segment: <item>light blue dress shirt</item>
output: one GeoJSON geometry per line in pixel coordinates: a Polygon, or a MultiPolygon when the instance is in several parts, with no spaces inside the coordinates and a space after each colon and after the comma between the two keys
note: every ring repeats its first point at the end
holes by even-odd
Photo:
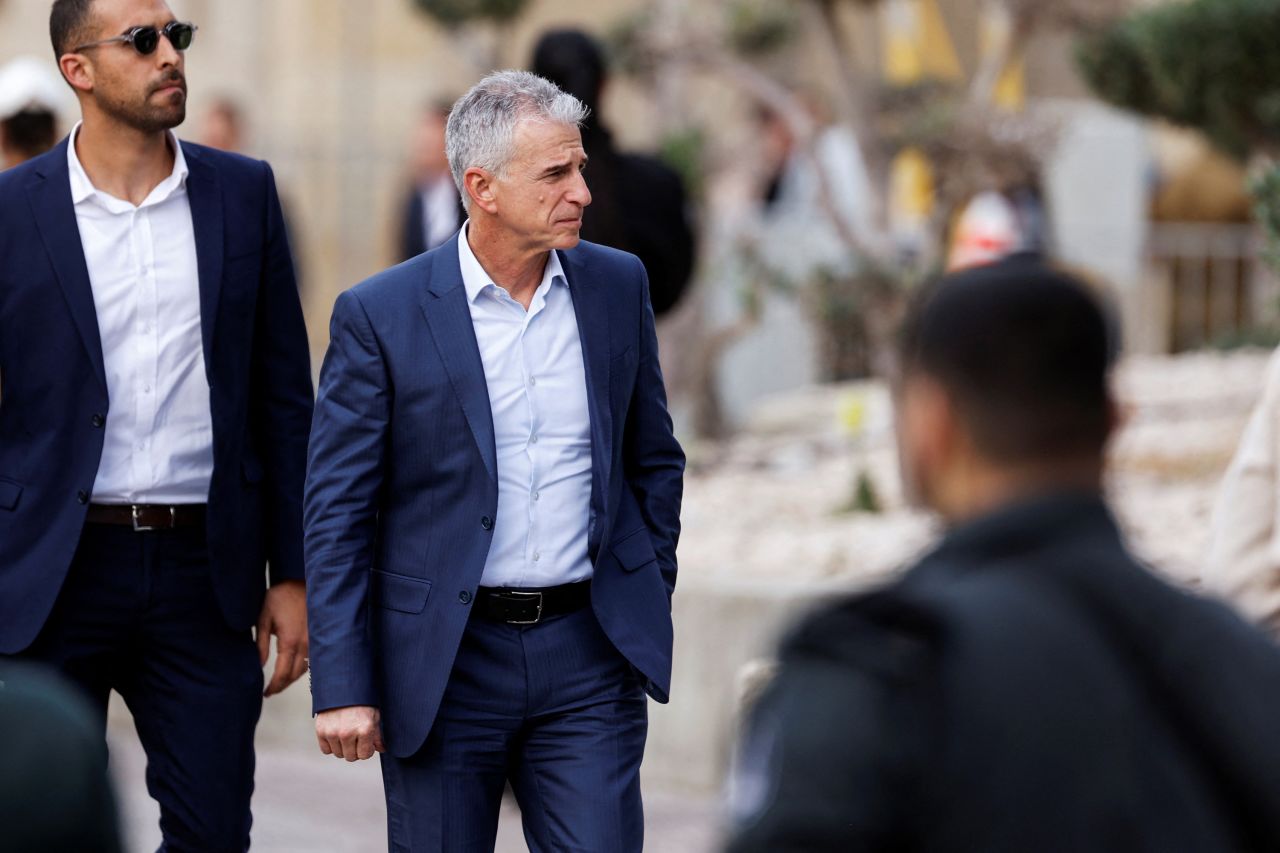
{"type": "Polygon", "coordinates": [[[498,476],[498,506],[491,544],[481,582],[485,587],[545,587],[589,579],[593,572],[587,549],[592,479],[590,420],[583,355],[572,297],[557,252],[550,251],[542,280],[527,310],[487,275],[468,244],[466,223],[458,241],[461,271],[487,384],[495,435],[498,476]]]}

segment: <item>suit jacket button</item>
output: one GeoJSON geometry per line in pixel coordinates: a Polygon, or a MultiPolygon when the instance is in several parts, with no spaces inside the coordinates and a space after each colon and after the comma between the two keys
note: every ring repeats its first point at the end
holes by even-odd
{"type": "Polygon", "coordinates": [[[491,518],[487,516],[483,516],[481,520],[481,525],[484,530],[488,531],[493,528],[493,522],[491,518]]]}
{"type": "Polygon", "coordinates": [[[79,490],[77,494],[77,499],[80,504],[87,504],[89,501],[89,493],[85,490],[79,490]]]}
{"type": "Polygon", "coordinates": [[[472,596],[470,592],[466,590],[460,592],[458,597],[460,602],[465,605],[470,603],[472,596]]]}
{"type": "Polygon", "coordinates": [[[92,417],[91,421],[93,428],[102,428],[105,424],[105,417],[99,413],[95,413],[92,417]]]}

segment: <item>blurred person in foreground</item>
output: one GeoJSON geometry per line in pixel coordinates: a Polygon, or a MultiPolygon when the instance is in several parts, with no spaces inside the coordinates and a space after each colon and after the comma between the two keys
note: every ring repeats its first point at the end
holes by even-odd
{"type": "Polygon", "coordinates": [[[582,30],[564,29],[545,32],[534,48],[531,70],[578,98],[589,110],[582,132],[583,145],[590,160],[590,177],[594,202],[583,223],[582,238],[638,255],[648,273],[653,310],[659,318],[673,309],[688,287],[695,259],[695,237],[688,219],[686,192],[680,175],[656,158],[618,151],[599,111],[607,81],[606,60],[601,46],[582,30]]]}
{"type": "Polygon", "coordinates": [[[306,550],[316,729],[321,751],[354,762],[381,751],[391,850],[492,851],[504,783],[515,791],[531,851],[640,851],[644,840],[639,774],[647,734],[647,695],[665,703],[670,692],[672,615],[684,459],[667,411],[645,271],[637,257],[579,240],[583,211],[593,199],[581,173],[587,161],[578,129],[586,110],[579,101],[535,74],[506,70],[481,79],[453,108],[446,128],[450,167],[471,216],[453,240],[343,292],[335,304],[312,432],[306,496],[306,550]]]}
{"type": "Polygon", "coordinates": [[[399,260],[407,260],[442,244],[454,236],[466,217],[457,186],[450,171],[445,148],[445,130],[451,103],[429,104],[423,111],[414,130],[410,155],[411,184],[402,204],[399,240],[399,260]]]}
{"type": "Polygon", "coordinates": [[[905,326],[896,396],[900,450],[906,483],[950,528],[939,544],[896,584],[834,604],[805,620],[783,644],[779,673],[751,714],[731,789],[732,853],[871,850],[986,851],[1202,851],[1280,850],[1280,651],[1226,608],[1171,587],[1132,558],[1102,495],[1105,446],[1116,420],[1107,378],[1114,351],[1104,313],[1080,283],[1023,257],[945,278],[919,298],[905,326]]]}
{"type": "Polygon", "coordinates": [[[0,67],[0,170],[12,168],[49,150],[56,143],[58,136],[58,114],[70,100],[62,82],[46,63],[30,57],[19,57],[0,67]]]}
{"type": "Polygon", "coordinates": [[[172,131],[186,119],[185,53],[196,31],[159,0],[55,0],[49,30],[60,70],[80,101],[82,120],[54,150],[0,176],[0,651],[54,666],[85,691],[104,729],[110,692],[117,691],[129,707],[147,757],[147,788],[158,804],[165,850],[243,851],[249,842],[255,728],[263,701],[263,670],[273,633],[278,638],[276,665],[265,695],[277,694],[306,671],[306,636],[301,537],[302,492],[312,400],[308,346],[271,169],[267,164],[179,141],[172,131]]]}
{"type": "Polygon", "coordinates": [[[10,853],[119,853],[121,846],[115,801],[108,775],[107,754],[95,712],[78,692],[38,666],[0,659],[0,728],[17,734],[0,755],[0,825],[4,840],[0,847],[10,853]]]}

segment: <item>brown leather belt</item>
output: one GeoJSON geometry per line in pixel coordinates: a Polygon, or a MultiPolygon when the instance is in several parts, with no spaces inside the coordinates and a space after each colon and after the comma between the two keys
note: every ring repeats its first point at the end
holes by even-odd
{"type": "Polygon", "coordinates": [[[128,526],[139,532],[201,526],[205,524],[206,504],[170,505],[118,505],[90,504],[85,521],[92,524],[128,526]]]}

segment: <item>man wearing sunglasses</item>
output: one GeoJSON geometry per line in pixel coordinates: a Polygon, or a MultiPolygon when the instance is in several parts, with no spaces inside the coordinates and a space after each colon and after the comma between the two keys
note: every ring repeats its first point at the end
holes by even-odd
{"type": "Polygon", "coordinates": [[[60,71],[79,99],[83,119],[56,149],[0,176],[0,651],[50,664],[84,688],[104,722],[109,693],[116,689],[129,706],[148,757],[147,784],[158,803],[165,850],[240,851],[248,847],[254,762],[253,735],[263,696],[263,671],[272,633],[277,635],[277,663],[265,695],[277,693],[305,672],[307,661],[301,542],[301,496],[312,401],[307,340],[272,172],[266,164],[178,141],[172,130],[186,118],[185,56],[196,27],[176,20],[162,0],[55,0],[49,28],[60,71]]]}

